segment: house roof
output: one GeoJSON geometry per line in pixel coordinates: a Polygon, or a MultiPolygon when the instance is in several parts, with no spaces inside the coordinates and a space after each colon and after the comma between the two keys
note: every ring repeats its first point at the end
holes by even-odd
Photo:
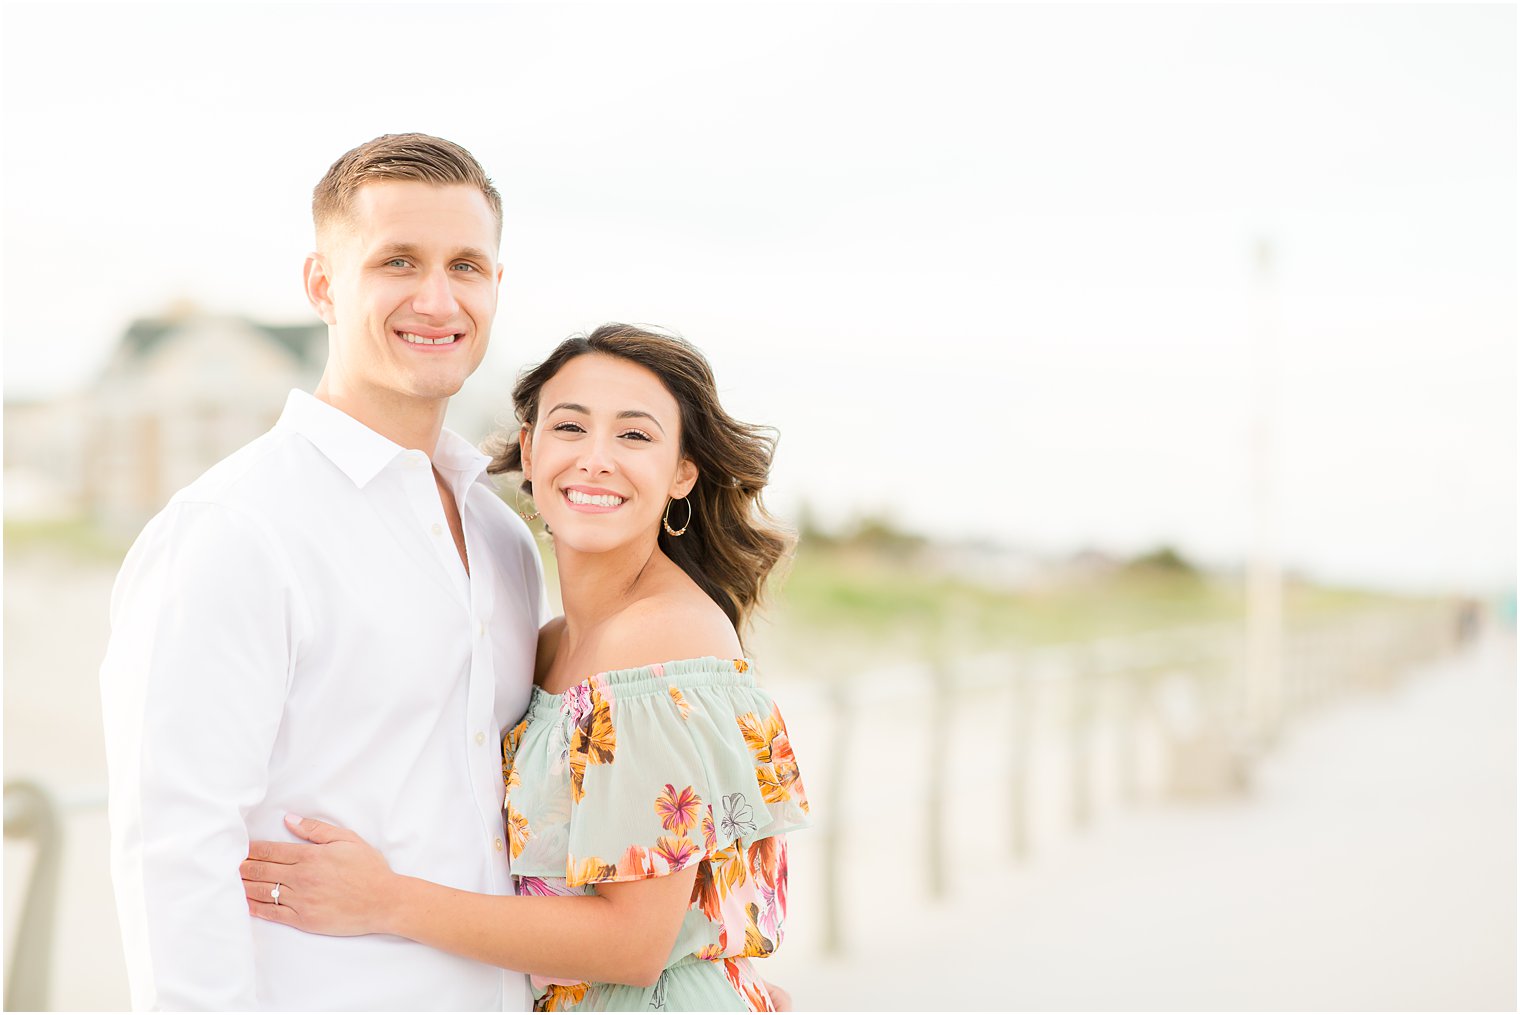
{"type": "MultiPolygon", "coordinates": [[[[307,325],[268,325],[240,316],[240,321],[287,349],[300,363],[308,365],[320,365],[325,351],[326,325],[319,322],[307,325]]],[[[128,362],[148,356],[167,335],[190,324],[193,318],[177,314],[169,316],[136,319],[128,328],[123,337],[118,356],[128,362]]]]}

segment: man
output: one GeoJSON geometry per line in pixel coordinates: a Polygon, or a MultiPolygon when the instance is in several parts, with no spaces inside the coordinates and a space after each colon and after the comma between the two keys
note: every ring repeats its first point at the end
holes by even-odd
{"type": "Polygon", "coordinates": [[[293,391],[277,426],[178,493],[131,548],[112,596],[112,638],[101,674],[109,764],[112,867],[135,1009],[523,1009],[529,1004],[524,977],[390,937],[324,938],[249,918],[238,871],[250,838],[292,839],[281,818],[292,813],[351,828],[381,849],[396,870],[475,892],[511,892],[501,818],[500,731],[527,707],[537,630],[545,616],[539,561],[529,532],[484,483],[485,456],[442,426],[447,401],[481,361],[487,346],[500,282],[500,198],[472,155],[450,141],[410,133],[376,138],[338,159],[313,194],[317,249],[305,263],[306,294],[329,328],[329,358],[315,396],[293,391]]]}

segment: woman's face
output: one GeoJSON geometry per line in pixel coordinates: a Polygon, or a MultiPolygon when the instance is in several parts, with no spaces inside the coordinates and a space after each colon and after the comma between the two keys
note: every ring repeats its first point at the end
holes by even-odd
{"type": "MultiPolygon", "coordinates": [[[[642,540],[654,541],[668,499],[686,496],[698,478],[694,464],[680,456],[680,417],[677,402],[653,372],[628,360],[590,352],[567,362],[540,390],[538,419],[531,433],[525,426],[522,437],[525,478],[532,482],[535,505],[553,533],[556,545],[590,553],[609,551],[642,540]]],[[[686,516],[684,505],[675,505],[671,523],[679,528],[686,516]]]]}

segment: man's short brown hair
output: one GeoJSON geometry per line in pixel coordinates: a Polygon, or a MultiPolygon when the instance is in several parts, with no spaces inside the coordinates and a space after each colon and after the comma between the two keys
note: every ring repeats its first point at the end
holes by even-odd
{"type": "Polygon", "coordinates": [[[314,190],[312,208],[314,222],[319,235],[326,226],[346,219],[350,212],[354,194],[366,183],[390,180],[415,181],[439,185],[461,184],[478,187],[496,217],[498,238],[501,230],[502,210],[500,195],[476,159],[464,148],[450,141],[419,133],[381,135],[347,152],[332,165],[314,190]]]}

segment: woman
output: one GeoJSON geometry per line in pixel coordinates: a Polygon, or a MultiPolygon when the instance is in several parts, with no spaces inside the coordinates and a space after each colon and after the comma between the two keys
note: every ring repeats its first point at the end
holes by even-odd
{"type": "MultiPolygon", "coordinates": [[[[541,633],[534,689],[526,717],[504,737],[505,817],[517,897],[471,894],[393,873],[380,855],[347,830],[293,818],[292,830],[315,843],[293,864],[252,858],[241,867],[252,915],[326,934],[390,933],[481,961],[532,972],[539,1010],[771,1009],[771,997],[748,960],[770,954],[781,942],[787,891],[785,832],[806,825],[807,803],[783,722],[773,702],[754,682],[737,636],[759,601],[766,578],[789,545],[760,507],[775,439],[728,416],[718,403],[713,376],[701,353],[679,340],[615,323],[566,341],[521,379],[512,393],[521,429],[499,447],[491,472],[520,472],[553,539],[565,612],[541,633]]],[[[264,858],[271,851],[255,842],[249,855],[264,858]]]]}

